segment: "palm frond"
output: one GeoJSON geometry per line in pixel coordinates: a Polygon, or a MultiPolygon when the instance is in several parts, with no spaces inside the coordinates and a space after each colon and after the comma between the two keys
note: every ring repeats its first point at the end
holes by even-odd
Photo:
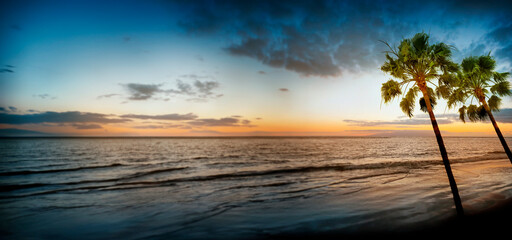
{"type": "Polygon", "coordinates": [[[467,107],[465,106],[461,106],[463,107],[459,108],[458,113],[459,111],[459,119],[463,122],[465,123],[466,121],[465,122],[466,111],[467,107]]]}
{"type": "Polygon", "coordinates": [[[447,103],[447,107],[451,109],[452,108],[453,108],[459,103],[464,103],[464,102],[467,97],[467,95],[463,88],[458,88],[454,90],[453,90],[449,97],[448,98],[447,103]]]}
{"type": "Polygon", "coordinates": [[[400,88],[400,84],[396,81],[394,80],[390,80],[385,83],[382,84],[381,91],[381,96],[385,103],[387,103],[391,101],[396,97],[397,97],[402,94],[402,92],[400,88]]]}
{"type": "Polygon", "coordinates": [[[490,90],[494,95],[503,96],[508,96],[512,95],[510,84],[510,82],[506,81],[502,81],[498,82],[492,86],[491,86],[490,90]]]}
{"type": "Polygon", "coordinates": [[[464,58],[461,64],[462,71],[466,73],[470,73],[474,71],[474,70],[477,66],[478,59],[475,57],[471,56],[471,57],[464,58]]]}
{"type": "Polygon", "coordinates": [[[435,91],[437,95],[437,97],[445,99],[449,99],[449,98],[451,95],[451,88],[447,85],[439,85],[436,89],[435,91]]]}
{"type": "Polygon", "coordinates": [[[479,106],[477,109],[477,111],[478,117],[480,121],[484,121],[488,119],[488,114],[484,107],[483,106],[479,106]]]}
{"type": "Polygon", "coordinates": [[[478,64],[477,62],[480,71],[483,73],[487,74],[491,74],[494,69],[496,66],[496,62],[491,55],[484,55],[484,56],[480,56],[478,59],[478,64]]]}
{"type": "Polygon", "coordinates": [[[401,99],[400,106],[401,110],[409,117],[411,118],[413,115],[414,108],[415,104],[415,99],[416,99],[419,88],[415,86],[415,87],[410,88],[405,97],[401,99]]]}
{"type": "Polygon", "coordinates": [[[493,78],[495,82],[497,82],[506,81],[506,80],[510,75],[510,73],[509,72],[497,73],[499,72],[494,72],[493,74],[493,78]]]}
{"type": "Polygon", "coordinates": [[[502,99],[495,95],[494,95],[490,97],[487,102],[489,107],[491,111],[499,111],[499,108],[502,102],[502,99]]]}
{"type": "Polygon", "coordinates": [[[479,120],[478,108],[477,106],[472,104],[473,105],[469,105],[466,109],[466,112],[467,116],[470,121],[475,122],[479,120]]]}

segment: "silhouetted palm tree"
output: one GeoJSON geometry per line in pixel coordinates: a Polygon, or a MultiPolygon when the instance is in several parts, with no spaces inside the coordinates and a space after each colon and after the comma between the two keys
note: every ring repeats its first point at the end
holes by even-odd
{"type": "Polygon", "coordinates": [[[448,107],[452,108],[458,103],[464,104],[469,100],[471,100],[469,107],[464,105],[459,109],[460,118],[464,123],[466,115],[469,120],[474,122],[480,120],[490,119],[505,151],[512,164],[512,154],[493,116],[492,111],[498,111],[502,101],[500,97],[512,95],[510,84],[507,77],[511,74],[507,72],[501,73],[494,71],[496,66],[496,61],[489,55],[477,57],[469,57],[464,59],[461,64],[462,68],[456,78],[457,88],[453,91],[448,99],[448,107]],[[480,106],[472,104],[475,99],[480,106]]]}
{"type": "Polygon", "coordinates": [[[422,110],[428,112],[439,147],[453,196],[458,216],[463,216],[464,214],[456,182],[452,172],[446,149],[433,111],[433,107],[436,101],[436,95],[448,97],[451,87],[452,73],[458,70],[458,65],[451,61],[452,47],[443,43],[430,44],[429,39],[429,35],[425,33],[417,33],[412,39],[403,39],[400,43],[398,47],[391,47],[388,43],[382,42],[390,48],[386,53],[386,62],[382,65],[381,70],[391,75],[395,80],[390,80],[382,84],[381,93],[383,99],[386,104],[403,93],[405,94],[400,103],[400,107],[405,114],[412,118],[418,92],[423,94],[419,102],[422,110]],[[430,84],[435,85],[433,80],[437,80],[436,91],[428,86],[430,84]]]}

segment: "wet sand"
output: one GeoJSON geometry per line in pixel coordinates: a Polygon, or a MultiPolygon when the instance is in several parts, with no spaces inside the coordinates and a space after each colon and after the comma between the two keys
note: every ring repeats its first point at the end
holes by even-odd
{"type": "MultiPolygon", "coordinates": [[[[357,229],[352,230],[342,229],[344,230],[312,234],[308,233],[300,233],[287,235],[269,236],[268,239],[361,239],[390,237],[390,239],[417,239],[438,238],[443,237],[455,239],[468,238],[473,239],[477,238],[490,239],[507,239],[510,234],[510,220],[512,217],[512,198],[505,198],[504,194],[490,193],[484,196],[473,196],[469,198],[470,193],[464,191],[467,199],[462,203],[466,214],[462,217],[453,216],[440,221],[430,222],[425,222],[412,225],[398,231],[394,230],[360,231],[357,229]]],[[[458,184],[460,184],[459,190],[471,191],[471,182],[479,178],[486,178],[487,174],[499,171],[504,171],[509,172],[512,165],[507,158],[506,159],[495,160],[471,163],[451,164],[456,176],[458,184]]]]}

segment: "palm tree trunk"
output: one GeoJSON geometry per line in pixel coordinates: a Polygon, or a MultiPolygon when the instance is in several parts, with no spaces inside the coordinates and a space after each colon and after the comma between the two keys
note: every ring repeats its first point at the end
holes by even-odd
{"type": "Polygon", "coordinates": [[[493,116],[492,112],[487,104],[487,103],[484,98],[484,100],[482,101],[481,101],[486,111],[487,111],[488,115],[491,120],[495,130],[506,153],[508,157],[512,164],[512,153],[510,149],[507,144],[507,143],[500,130],[493,116]]]}
{"type": "Polygon", "coordinates": [[[432,108],[430,100],[428,95],[426,89],[422,89],[423,94],[424,98],[435,134],[441,154],[445,168],[449,181],[457,213],[459,217],[464,216],[464,212],[461,201],[456,182],[452,172],[448,156],[438,125],[434,114],[432,108]]]}

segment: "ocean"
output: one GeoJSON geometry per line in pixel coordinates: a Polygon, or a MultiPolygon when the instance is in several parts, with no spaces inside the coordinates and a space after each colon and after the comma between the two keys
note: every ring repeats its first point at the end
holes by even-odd
{"type": "MultiPolygon", "coordinates": [[[[380,232],[404,232],[446,221],[456,215],[451,192],[435,138],[431,137],[396,138],[304,137],[249,137],[241,138],[0,138],[0,235],[9,239],[255,239],[306,234],[380,232]]],[[[469,214],[483,210],[512,198],[512,167],[503,150],[498,138],[461,138],[449,137],[444,139],[465,211],[469,214]]]]}

